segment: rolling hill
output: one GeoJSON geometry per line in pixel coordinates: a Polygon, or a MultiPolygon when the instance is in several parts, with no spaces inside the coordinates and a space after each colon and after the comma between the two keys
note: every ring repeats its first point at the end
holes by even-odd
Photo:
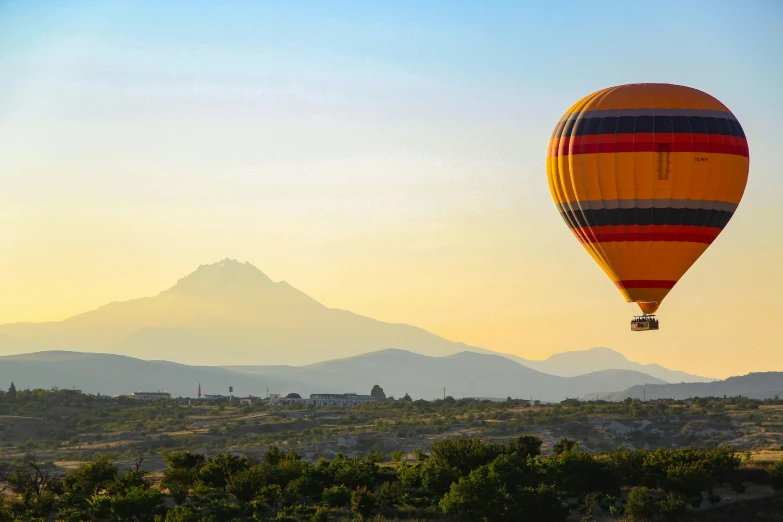
{"type": "Polygon", "coordinates": [[[607,369],[619,369],[636,371],[650,375],[670,383],[686,382],[708,382],[716,379],[709,378],[668,369],[658,364],[643,364],[630,361],[622,354],[614,350],[603,347],[597,347],[586,350],[563,352],[555,354],[544,360],[530,360],[512,356],[517,362],[534,369],[554,375],[569,377],[607,369]]]}
{"type": "Polygon", "coordinates": [[[616,401],[623,400],[628,397],[641,399],[646,397],[647,400],[668,398],[679,399],[686,399],[694,397],[721,397],[725,396],[730,397],[740,395],[744,397],[761,399],[783,396],[783,372],[760,372],[739,376],[731,377],[724,380],[705,383],[692,383],[634,386],[619,392],[608,394],[598,394],[594,397],[616,401]]]}
{"type": "Polygon", "coordinates": [[[598,392],[610,392],[638,384],[650,383],[663,384],[660,380],[638,372],[623,370],[609,370],[568,378],[553,376],[536,371],[497,355],[465,352],[443,357],[426,356],[398,349],[388,349],[362,355],[298,367],[287,367],[237,371],[219,367],[191,366],[165,361],[147,361],[124,356],[56,351],[0,357],[0,387],[7,387],[13,379],[17,388],[77,387],[85,392],[108,394],[125,394],[135,391],[167,391],[176,396],[194,396],[200,382],[204,393],[226,393],[229,386],[234,386],[235,395],[265,396],[267,387],[272,393],[297,392],[304,395],[317,392],[334,393],[351,392],[368,393],[374,384],[380,384],[388,395],[399,396],[409,393],[412,397],[429,399],[442,396],[444,386],[447,394],[457,397],[507,397],[532,398],[551,401],[598,392]]]}

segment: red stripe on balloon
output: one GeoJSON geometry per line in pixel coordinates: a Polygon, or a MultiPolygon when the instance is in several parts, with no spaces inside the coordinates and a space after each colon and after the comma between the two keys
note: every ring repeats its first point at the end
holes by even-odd
{"type": "Polygon", "coordinates": [[[720,228],[704,226],[680,225],[622,225],[610,226],[581,227],[572,230],[581,243],[624,242],[645,242],[656,241],[687,242],[711,244],[721,232],[720,228]]]}
{"type": "Polygon", "coordinates": [[[745,157],[749,157],[749,151],[746,139],[733,136],[728,136],[701,134],[684,134],[680,135],[672,134],[620,134],[618,135],[594,135],[557,138],[550,141],[548,153],[549,157],[583,154],[636,152],[673,152],[712,153],[731,154],[745,157]]]}

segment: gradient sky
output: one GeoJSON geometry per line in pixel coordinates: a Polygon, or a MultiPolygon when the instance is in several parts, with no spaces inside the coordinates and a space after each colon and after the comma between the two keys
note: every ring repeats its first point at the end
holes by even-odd
{"type": "Polygon", "coordinates": [[[112,301],[157,294],[200,265],[229,257],[253,263],[275,280],[285,280],[325,304],[387,321],[415,324],[451,339],[535,359],[560,351],[608,345],[634,359],[713,376],[783,369],[783,226],[783,148],[780,143],[783,114],[783,3],[778,1],[536,2],[11,2],[0,0],[0,322],[58,320],[112,301]],[[698,87],[723,101],[741,121],[750,143],[751,171],[744,199],[728,228],[669,295],[660,310],[661,332],[630,333],[627,321],[639,308],[626,302],[573,237],[554,208],[546,183],[545,158],[548,139],[560,115],[580,97],[606,86],[639,82],[668,82],[698,87]]]}

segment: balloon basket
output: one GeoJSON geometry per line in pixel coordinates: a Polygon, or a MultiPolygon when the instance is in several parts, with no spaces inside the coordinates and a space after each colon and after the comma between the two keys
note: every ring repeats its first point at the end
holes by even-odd
{"type": "Polygon", "coordinates": [[[659,322],[654,315],[650,314],[648,315],[639,316],[635,316],[631,322],[631,331],[640,331],[659,330],[659,322]]]}

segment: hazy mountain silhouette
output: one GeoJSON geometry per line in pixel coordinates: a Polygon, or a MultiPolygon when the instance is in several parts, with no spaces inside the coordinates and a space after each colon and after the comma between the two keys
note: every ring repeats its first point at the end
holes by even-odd
{"type": "Polygon", "coordinates": [[[569,377],[606,369],[621,369],[638,371],[658,378],[669,383],[688,382],[706,382],[716,380],[709,378],[690,374],[674,370],[670,370],[658,364],[643,364],[630,361],[622,354],[614,350],[603,347],[596,347],[591,349],[579,351],[569,351],[555,354],[544,360],[531,360],[515,357],[514,360],[531,368],[554,375],[569,377]]]}
{"type": "MultiPolygon", "coordinates": [[[[163,359],[191,364],[228,365],[298,365],[361,354],[389,348],[396,348],[433,356],[444,356],[466,351],[489,353],[496,352],[451,341],[411,325],[386,323],[341,310],[328,308],[283,281],[276,283],[251,264],[228,259],[201,267],[156,296],[112,303],[59,322],[0,324],[0,353],[25,353],[48,350],[116,353],[147,359],[163,359]]],[[[669,382],[709,380],[705,378],[667,370],[657,365],[640,365],[609,349],[595,349],[582,352],[570,352],[551,357],[545,361],[531,361],[512,355],[503,356],[546,373],[562,376],[570,376],[608,369],[623,369],[639,371],[669,382]]]]}
{"type": "Polygon", "coordinates": [[[721,397],[726,396],[730,397],[740,395],[751,398],[772,398],[776,396],[783,396],[783,372],[760,372],[739,376],[731,377],[723,380],[706,383],[688,383],[657,385],[634,386],[619,392],[608,394],[596,394],[595,397],[616,401],[623,400],[629,397],[634,398],[659,399],[663,398],[684,399],[695,397],[706,397],[710,396],[721,397]]]}
{"type": "Polygon", "coordinates": [[[191,366],[164,361],[147,361],[124,356],[56,351],[0,357],[0,388],[8,386],[13,379],[18,388],[54,387],[69,388],[73,386],[86,392],[106,394],[124,394],[139,390],[152,391],[163,390],[178,396],[194,396],[199,382],[205,393],[226,393],[229,386],[234,386],[235,394],[264,396],[268,387],[271,393],[297,392],[303,395],[319,392],[346,392],[369,393],[374,384],[380,384],[388,395],[399,397],[407,393],[416,398],[434,398],[442,395],[444,385],[448,395],[454,396],[535,398],[545,400],[560,400],[568,396],[583,396],[591,392],[620,390],[636,384],[663,383],[658,379],[638,372],[623,370],[610,370],[569,378],[553,376],[536,371],[497,355],[465,352],[443,357],[426,356],[399,349],[388,349],[367,354],[298,367],[236,367],[232,370],[218,367],[191,366]]]}
{"type": "Polygon", "coordinates": [[[155,296],[113,303],[59,322],[0,324],[0,352],[28,352],[38,350],[65,350],[120,353],[143,358],[161,358],[194,364],[303,364],[325,359],[349,356],[390,347],[397,347],[431,355],[449,355],[463,350],[486,351],[480,348],[452,342],[413,326],[386,323],[341,310],[328,308],[284,282],[274,282],[252,265],[227,259],[218,263],[202,266],[169,289],[155,296]]]}

